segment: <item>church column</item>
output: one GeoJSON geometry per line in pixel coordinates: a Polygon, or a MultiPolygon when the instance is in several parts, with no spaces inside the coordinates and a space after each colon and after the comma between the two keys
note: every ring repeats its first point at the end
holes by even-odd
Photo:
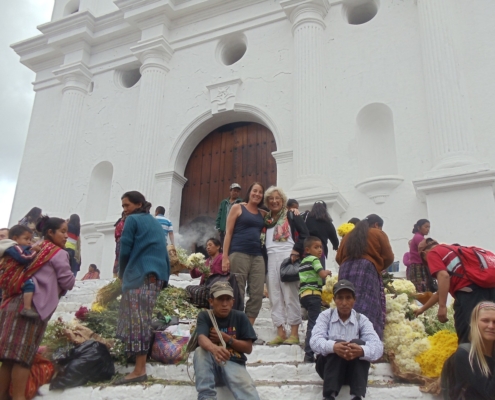
{"type": "Polygon", "coordinates": [[[470,120],[470,112],[462,72],[457,59],[455,39],[453,35],[453,8],[450,0],[418,0],[418,6],[426,95],[428,117],[434,160],[434,169],[451,168],[475,163],[475,150],[473,129],[470,120]]]}
{"type": "Polygon", "coordinates": [[[455,9],[449,0],[417,0],[418,7],[429,131],[432,146],[433,168],[425,173],[424,177],[413,182],[418,195],[427,205],[428,217],[432,223],[431,234],[443,242],[452,243],[456,242],[468,245],[476,245],[493,249],[492,239],[495,235],[495,200],[494,195],[495,171],[478,161],[468,99],[468,94],[457,52],[454,15],[455,9]]]}
{"type": "Polygon", "coordinates": [[[323,61],[322,57],[323,45],[323,32],[325,28],[324,18],[328,11],[323,0],[300,1],[296,3],[292,0],[280,2],[282,6],[286,11],[292,24],[292,30],[294,39],[293,110],[293,153],[294,183],[293,190],[297,191],[315,188],[322,185],[326,179],[323,175],[322,161],[325,157],[326,148],[314,144],[324,142],[324,129],[322,117],[323,92],[323,61]]]}
{"type": "Polygon", "coordinates": [[[61,153],[61,167],[58,172],[60,181],[57,197],[55,211],[61,215],[67,215],[74,210],[73,206],[71,177],[74,173],[76,157],[76,147],[81,125],[81,119],[83,108],[85,98],[88,92],[89,85],[92,79],[92,74],[83,63],[78,63],[65,66],[53,72],[64,83],[63,92],[58,124],[58,130],[62,144],[61,153]]]}
{"type": "Polygon", "coordinates": [[[148,200],[152,201],[156,169],[158,136],[163,133],[165,108],[164,106],[166,75],[169,71],[168,64],[173,52],[165,39],[158,38],[143,42],[131,49],[142,62],[139,99],[136,125],[135,130],[135,143],[132,147],[132,154],[130,168],[133,175],[129,189],[141,191],[148,200]]]}

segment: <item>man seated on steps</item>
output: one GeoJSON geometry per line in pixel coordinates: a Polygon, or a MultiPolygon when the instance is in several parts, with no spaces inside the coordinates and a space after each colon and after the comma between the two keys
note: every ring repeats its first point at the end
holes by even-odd
{"type": "Polygon", "coordinates": [[[338,395],[342,385],[350,385],[350,393],[354,400],[358,400],[365,396],[366,392],[370,362],[379,359],[383,353],[383,345],[369,320],[365,315],[357,313],[353,309],[356,295],[354,286],[349,280],[340,280],[333,287],[334,300],[336,305],[336,309],[329,309],[321,313],[312,332],[310,343],[312,350],[318,354],[316,361],[316,371],[323,380],[323,400],[334,400],[338,395]]]}
{"type": "Polygon", "coordinates": [[[209,302],[225,344],[227,348],[223,347],[207,311],[200,312],[197,319],[198,347],[195,351],[193,360],[196,378],[196,389],[198,393],[198,400],[212,400],[217,399],[216,385],[223,383],[230,389],[236,399],[249,400],[260,400],[254,383],[245,366],[247,359],[244,353],[252,353],[253,343],[257,337],[248,317],[243,312],[232,309],[234,301],[232,288],[228,282],[221,281],[213,284],[210,290],[210,297],[209,302]]]}

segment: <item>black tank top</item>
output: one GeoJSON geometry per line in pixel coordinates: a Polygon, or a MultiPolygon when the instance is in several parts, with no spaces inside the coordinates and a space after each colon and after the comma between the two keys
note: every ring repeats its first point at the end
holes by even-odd
{"type": "Polygon", "coordinates": [[[261,231],[264,225],[264,220],[260,212],[256,214],[251,213],[241,204],[241,214],[236,221],[231,242],[229,254],[236,252],[257,256],[262,255],[260,237],[261,231]]]}

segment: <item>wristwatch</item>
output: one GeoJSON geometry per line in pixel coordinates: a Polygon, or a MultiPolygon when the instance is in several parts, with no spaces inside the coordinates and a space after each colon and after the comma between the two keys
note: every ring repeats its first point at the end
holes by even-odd
{"type": "Polygon", "coordinates": [[[234,339],[235,338],[231,337],[230,338],[227,343],[226,342],[227,347],[231,347],[234,341],[234,339]]]}

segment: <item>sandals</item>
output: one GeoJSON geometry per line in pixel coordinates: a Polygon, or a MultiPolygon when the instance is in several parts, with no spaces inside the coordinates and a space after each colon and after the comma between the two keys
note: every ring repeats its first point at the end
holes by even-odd
{"type": "Polygon", "coordinates": [[[276,336],[276,338],[269,342],[267,342],[267,345],[270,346],[275,346],[279,345],[284,344],[285,339],[280,336],[276,336]]]}
{"type": "Polygon", "coordinates": [[[282,343],[285,345],[296,345],[300,344],[299,337],[297,336],[291,336],[282,343]]]}

